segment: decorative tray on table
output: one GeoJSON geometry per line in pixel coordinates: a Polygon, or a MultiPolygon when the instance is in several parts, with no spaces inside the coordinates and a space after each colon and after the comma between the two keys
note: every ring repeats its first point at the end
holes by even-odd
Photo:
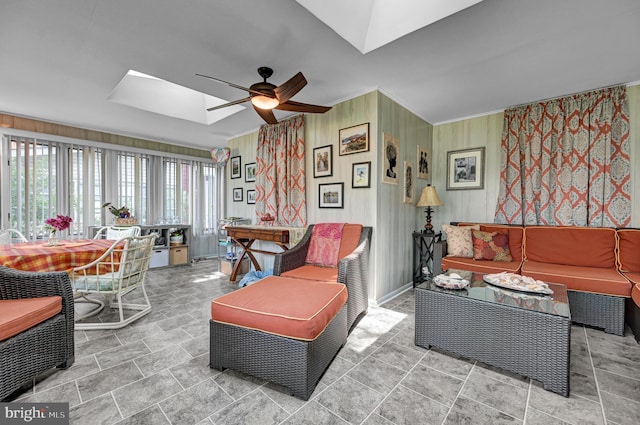
{"type": "Polygon", "coordinates": [[[469,280],[463,278],[456,273],[452,273],[448,275],[442,274],[433,277],[433,281],[437,286],[442,287],[448,289],[464,289],[470,284],[469,280]]]}
{"type": "Polygon", "coordinates": [[[483,277],[484,281],[492,285],[507,289],[524,292],[549,295],[554,293],[553,292],[546,283],[527,276],[523,276],[513,273],[501,272],[503,273],[492,274],[488,274],[483,277]]]}

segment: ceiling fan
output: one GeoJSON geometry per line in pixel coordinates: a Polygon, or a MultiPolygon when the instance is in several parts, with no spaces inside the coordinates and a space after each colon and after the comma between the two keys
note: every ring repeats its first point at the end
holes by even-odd
{"type": "Polygon", "coordinates": [[[273,74],[273,70],[268,67],[261,67],[257,70],[259,75],[263,78],[263,81],[253,84],[248,88],[213,77],[201,74],[195,74],[198,76],[210,79],[249,92],[248,97],[206,109],[211,111],[246,102],[250,100],[256,112],[261,116],[263,120],[269,124],[277,124],[278,122],[272,110],[274,109],[294,112],[323,113],[331,109],[331,107],[322,106],[303,103],[289,100],[307,84],[307,81],[300,71],[279,87],[266,81],[273,74]]]}

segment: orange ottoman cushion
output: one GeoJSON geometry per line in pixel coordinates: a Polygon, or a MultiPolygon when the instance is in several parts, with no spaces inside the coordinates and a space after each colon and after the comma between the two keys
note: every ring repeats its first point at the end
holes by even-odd
{"type": "Polygon", "coordinates": [[[21,299],[0,300],[0,341],[5,340],[33,327],[38,324],[52,317],[61,312],[62,308],[62,298],[58,296],[21,299]]]}
{"type": "Polygon", "coordinates": [[[261,331],[290,338],[308,341],[315,340],[337,314],[347,301],[347,290],[345,285],[337,283],[301,280],[277,276],[269,276],[251,285],[214,299],[211,305],[211,316],[213,321],[261,331]]]}

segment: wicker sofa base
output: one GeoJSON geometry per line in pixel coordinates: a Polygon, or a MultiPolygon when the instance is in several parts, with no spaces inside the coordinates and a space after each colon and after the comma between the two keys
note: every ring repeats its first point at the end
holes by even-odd
{"type": "Polygon", "coordinates": [[[63,315],[57,315],[52,318],[32,328],[4,341],[0,342],[0,352],[3,358],[0,364],[0,400],[4,400],[8,396],[30,382],[34,377],[55,367],[67,368],[74,363],[74,356],[68,357],[67,340],[59,335],[65,335],[67,331],[67,323],[63,315]]]}
{"type": "Polygon", "coordinates": [[[347,310],[345,305],[320,335],[314,341],[303,341],[227,324],[210,321],[210,367],[222,370],[228,368],[248,374],[285,387],[295,396],[308,401],[322,375],[347,339],[347,310]]]}
{"type": "Polygon", "coordinates": [[[636,342],[640,343],[640,307],[636,304],[632,298],[627,299],[626,314],[626,321],[630,326],[635,338],[636,342]]]}
{"type": "Polygon", "coordinates": [[[617,335],[624,335],[625,323],[625,306],[626,298],[622,297],[568,290],[568,295],[572,321],[580,324],[602,328],[605,332],[617,335]]]}

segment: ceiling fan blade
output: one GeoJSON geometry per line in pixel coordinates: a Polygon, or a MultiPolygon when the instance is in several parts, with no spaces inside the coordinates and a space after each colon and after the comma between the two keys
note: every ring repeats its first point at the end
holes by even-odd
{"type": "Polygon", "coordinates": [[[278,122],[272,110],[263,109],[259,108],[254,105],[253,105],[255,110],[267,124],[277,124],[278,122]]]}
{"type": "Polygon", "coordinates": [[[274,97],[267,93],[258,91],[229,82],[213,77],[197,73],[194,75],[198,76],[216,81],[217,82],[229,85],[229,86],[255,94],[270,97],[274,97]]]}
{"type": "Polygon", "coordinates": [[[235,105],[243,103],[250,101],[251,97],[248,97],[241,99],[223,104],[208,108],[207,107],[207,111],[212,111],[216,110],[235,105]]]}
{"type": "Polygon", "coordinates": [[[290,79],[278,87],[274,89],[275,96],[280,103],[286,102],[303,88],[307,83],[307,81],[301,72],[299,72],[290,79]]]}
{"type": "Polygon", "coordinates": [[[316,105],[308,104],[299,102],[291,101],[286,101],[288,102],[282,103],[274,108],[275,109],[296,112],[321,113],[327,112],[331,107],[316,105]]]}

